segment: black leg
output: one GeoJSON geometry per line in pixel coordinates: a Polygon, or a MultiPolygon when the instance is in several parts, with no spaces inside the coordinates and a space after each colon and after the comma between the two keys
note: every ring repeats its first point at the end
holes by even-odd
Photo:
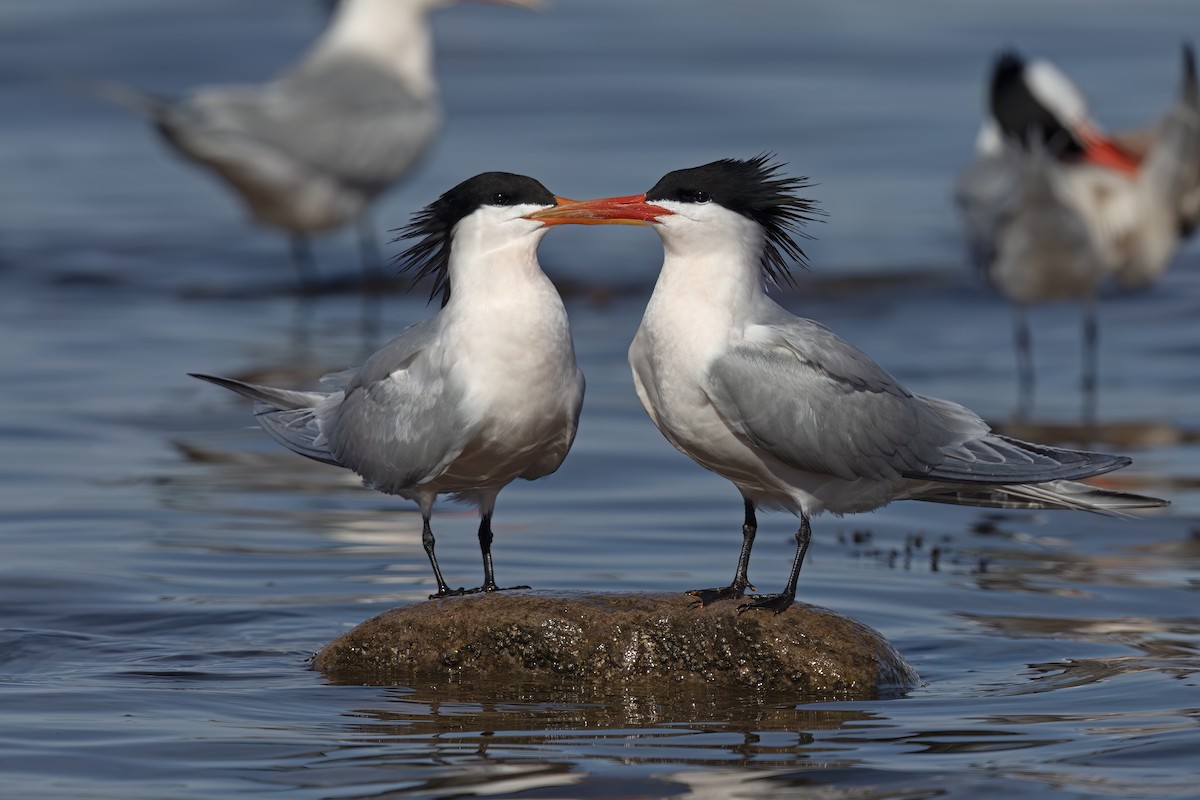
{"type": "Polygon", "coordinates": [[[313,310],[314,300],[312,296],[303,292],[297,296],[294,318],[293,333],[293,348],[295,352],[294,358],[299,361],[307,361],[312,359],[311,334],[312,321],[314,317],[313,310]]]}
{"type": "Polygon", "coordinates": [[[428,599],[433,599],[464,594],[464,589],[451,590],[445,581],[442,574],[435,555],[435,540],[431,529],[429,516],[423,516],[423,524],[422,543],[431,564],[438,587],[437,593],[430,595],[428,599]]]}
{"type": "Polygon", "coordinates": [[[292,260],[297,272],[301,290],[310,289],[316,282],[316,269],[309,238],[304,234],[292,234],[290,241],[290,249],[292,260]]]}
{"type": "Polygon", "coordinates": [[[1032,409],[1035,376],[1033,367],[1030,331],[1025,306],[1017,305],[1015,313],[1015,338],[1018,378],[1018,400],[1017,419],[1022,420],[1028,417],[1032,409]]]}
{"type": "Polygon", "coordinates": [[[364,289],[370,291],[375,289],[374,284],[382,278],[382,257],[375,239],[375,232],[370,215],[365,212],[358,217],[356,224],[359,242],[360,258],[364,289]]]}
{"type": "Polygon", "coordinates": [[[1094,298],[1089,297],[1085,304],[1083,318],[1083,366],[1081,387],[1083,407],[1083,422],[1087,425],[1094,425],[1096,419],[1097,401],[1096,395],[1097,387],[1097,366],[1098,328],[1094,298]]]}
{"type": "Polygon", "coordinates": [[[748,563],[756,533],[757,525],[754,506],[748,498],[744,498],[745,510],[745,517],[742,531],[743,541],[733,581],[728,587],[692,590],[686,593],[697,599],[692,602],[691,607],[703,607],[718,600],[743,598],[746,588],[755,589],[748,583],[748,563]]]}
{"type": "Polygon", "coordinates": [[[377,341],[380,329],[381,295],[375,292],[364,292],[362,298],[362,304],[360,324],[362,361],[365,361],[377,348],[377,341]]]}
{"type": "Polygon", "coordinates": [[[465,593],[475,593],[529,589],[529,586],[516,586],[503,589],[497,586],[494,577],[493,561],[491,551],[493,539],[493,534],[490,523],[492,517],[491,513],[484,513],[481,518],[478,535],[484,566],[484,584],[474,589],[470,589],[465,593]]]}
{"type": "Polygon", "coordinates": [[[783,593],[770,595],[756,595],[751,597],[751,602],[740,605],[737,610],[739,614],[748,610],[770,610],[777,614],[781,613],[791,606],[795,599],[799,575],[811,538],[811,528],[809,518],[802,512],[801,517],[801,525],[795,535],[797,547],[788,583],[783,593]]]}

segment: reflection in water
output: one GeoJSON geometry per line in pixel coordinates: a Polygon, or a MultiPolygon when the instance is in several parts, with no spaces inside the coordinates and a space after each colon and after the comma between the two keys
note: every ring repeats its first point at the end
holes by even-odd
{"type": "Polygon", "coordinates": [[[577,752],[589,759],[609,759],[625,764],[661,764],[729,767],[737,765],[759,768],[825,765],[842,747],[816,743],[814,732],[839,730],[852,723],[860,730],[882,725],[876,715],[862,710],[807,707],[758,693],[717,693],[697,690],[620,694],[620,690],[558,689],[541,685],[518,685],[468,681],[461,684],[387,690],[385,706],[356,710],[353,715],[364,720],[350,725],[360,736],[400,738],[408,750],[438,763],[469,755],[488,764],[539,761],[545,751],[577,752]]]}
{"type": "MultiPolygon", "coordinates": [[[[162,492],[165,502],[177,507],[197,506],[210,507],[214,495],[233,493],[250,497],[265,492],[304,494],[311,493],[341,493],[361,490],[361,480],[349,471],[331,469],[326,465],[295,458],[283,451],[269,453],[225,450],[185,441],[174,441],[173,445],[182,457],[193,463],[205,465],[208,469],[201,473],[190,472],[186,477],[164,476],[155,479],[158,484],[171,490],[162,492]]],[[[226,510],[238,510],[228,503],[228,497],[222,497],[220,504],[226,510]]]]}
{"type": "Polygon", "coordinates": [[[1140,654],[1070,659],[1065,661],[1029,664],[1033,676],[1028,686],[1016,690],[1014,694],[1037,693],[1098,683],[1120,675],[1148,671],[1159,671],[1173,678],[1187,678],[1200,673],[1200,618],[1085,618],[989,616],[961,615],[974,623],[1009,637],[1032,637],[1048,639],[1069,639],[1128,648],[1140,654]]]}
{"type": "MultiPolygon", "coordinates": [[[[383,698],[387,704],[355,709],[346,736],[372,744],[369,748],[352,747],[328,755],[327,762],[351,761],[357,766],[355,784],[364,782],[363,769],[383,770],[396,763],[425,763],[421,778],[381,795],[347,793],[351,797],[475,795],[578,797],[670,797],[712,799],[731,797],[930,798],[949,793],[970,798],[972,785],[987,773],[922,778],[910,759],[979,759],[985,764],[1033,749],[1071,747],[1070,725],[1085,721],[1062,716],[985,718],[975,727],[941,728],[897,721],[905,717],[905,700],[879,704],[874,711],[823,704],[806,706],[758,695],[716,696],[702,692],[633,696],[613,694],[582,697],[579,692],[532,687],[469,684],[391,689],[383,698]],[[895,771],[868,765],[862,755],[895,750],[909,766],[895,771]],[[556,787],[550,795],[537,794],[537,787],[556,787]],[[559,754],[554,762],[544,759],[547,751],[559,754]],[[604,762],[621,768],[618,773],[605,769],[604,762]],[[590,789],[571,789],[585,780],[590,789]]],[[[1034,789],[1013,778],[1010,797],[1034,789]]],[[[1064,774],[1063,785],[1078,784],[1078,776],[1064,774]]]]}
{"type": "Polygon", "coordinates": [[[684,791],[670,796],[695,800],[727,800],[732,797],[758,800],[783,800],[793,798],[811,798],[815,800],[884,800],[891,798],[910,800],[929,800],[946,795],[946,788],[922,786],[923,782],[905,774],[865,768],[849,768],[834,762],[823,768],[803,771],[787,770],[766,770],[749,772],[732,769],[711,769],[703,771],[665,773],[662,777],[683,784],[684,791]]]}

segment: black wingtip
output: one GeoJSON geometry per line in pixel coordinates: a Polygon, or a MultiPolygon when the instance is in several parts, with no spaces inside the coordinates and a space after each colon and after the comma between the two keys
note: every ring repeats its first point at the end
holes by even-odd
{"type": "Polygon", "coordinates": [[[1200,104],[1200,82],[1197,77],[1197,70],[1194,49],[1191,41],[1184,41],[1182,48],[1183,70],[1183,77],[1181,93],[1183,99],[1193,105],[1200,104]]]}
{"type": "Polygon", "coordinates": [[[233,379],[199,373],[188,372],[188,376],[210,383],[249,397],[244,390],[245,386],[243,382],[233,379]]]}

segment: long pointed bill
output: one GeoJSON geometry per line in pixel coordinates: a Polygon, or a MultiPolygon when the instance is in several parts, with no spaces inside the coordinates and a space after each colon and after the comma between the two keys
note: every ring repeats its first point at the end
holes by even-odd
{"type": "Polygon", "coordinates": [[[1094,129],[1088,127],[1076,131],[1084,146],[1084,156],[1087,161],[1128,175],[1136,175],[1140,167],[1139,159],[1125,151],[1120,145],[1094,129]]]}
{"type": "Polygon", "coordinates": [[[528,219],[539,221],[546,225],[565,224],[617,224],[646,225],[672,213],[666,209],[648,203],[644,194],[632,196],[598,199],[579,202],[556,197],[557,206],[528,215],[528,219]]]}

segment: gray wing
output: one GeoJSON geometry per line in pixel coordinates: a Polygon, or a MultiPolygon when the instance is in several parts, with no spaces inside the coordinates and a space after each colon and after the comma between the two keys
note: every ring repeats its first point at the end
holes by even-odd
{"type": "Polygon", "coordinates": [[[318,419],[329,448],[341,464],[352,469],[378,490],[394,493],[436,478],[476,434],[476,426],[461,413],[462,394],[446,380],[446,374],[436,342],[437,332],[433,318],[412,327],[380,349],[345,383],[344,397],[317,410],[318,419]]]}
{"type": "Polygon", "coordinates": [[[1007,149],[1000,154],[981,157],[966,167],[957,178],[954,190],[955,201],[960,211],[964,230],[973,261],[982,269],[986,269],[995,259],[997,238],[1019,208],[1021,193],[1019,154],[1007,149]]]}
{"type": "Polygon", "coordinates": [[[792,316],[781,310],[776,320],[753,329],[750,341],[734,348],[711,365],[706,391],[720,414],[737,434],[793,467],[846,480],[911,478],[958,483],[1022,483],[1081,477],[1118,468],[1129,461],[1116,457],[1036,446],[994,435],[979,417],[956,403],[912,394],[864,354],[817,323],[792,316]]]}
{"type": "Polygon", "coordinates": [[[366,61],[348,56],[310,62],[270,83],[259,86],[214,87],[202,90],[158,118],[166,137],[190,155],[225,170],[270,171],[284,168],[271,162],[284,160],[297,167],[331,176],[370,193],[381,191],[408,171],[430,143],[440,119],[435,99],[417,97],[399,80],[366,61]]]}

